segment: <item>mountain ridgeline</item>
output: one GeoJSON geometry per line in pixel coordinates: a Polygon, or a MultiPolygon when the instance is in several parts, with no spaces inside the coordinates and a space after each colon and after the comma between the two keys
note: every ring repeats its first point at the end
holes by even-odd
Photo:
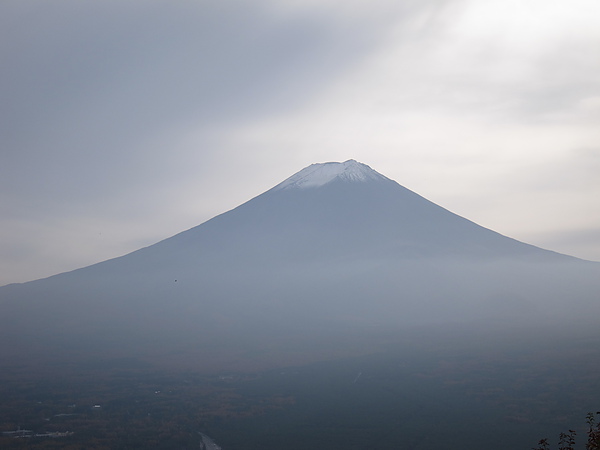
{"type": "Polygon", "coordinates": [[[362,333],[448,323],[542,324],[593,320],[599,313],[600,265],[531,246],[488,230],[421,197],[361,163],[351,160],[341,163],[313,164],[253,199],[194,228],[124,256],[46,279],[0,287],[0,330],[5,354],[61,352],[91,348],[98,354],[122,353],[151,354],[150,348],[172,354],[192,351],[202,357],[225,347],[252,354],[254,344],[318,336],[358,336],[362,333]]]}

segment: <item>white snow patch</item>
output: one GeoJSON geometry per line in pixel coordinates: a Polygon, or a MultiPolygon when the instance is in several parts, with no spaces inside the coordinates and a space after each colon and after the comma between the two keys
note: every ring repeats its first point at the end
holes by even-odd
{"type": "Polygon", "coordinates": [[[310,188],[322,186],[336,179],[340,179],[353,182],[361,182],[383,180],[388,179],[366,165],[351,159],[342,163],[338,162],[330,162],[313,164],[303,169],[285,180],[273,188],[275,190],[294,188],[310,188]]]}

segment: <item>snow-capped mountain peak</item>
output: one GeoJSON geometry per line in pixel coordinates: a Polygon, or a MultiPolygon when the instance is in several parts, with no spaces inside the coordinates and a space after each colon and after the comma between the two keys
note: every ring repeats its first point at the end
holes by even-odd
{"type": "Polygon", "coordinates": [[[344,162],[335,162],[319,163],[313,164],[305,168],[288,178],[272,189],[279,190],[294,188],[312,188],[322,186],[336,179],[354,182],[361,182],[383,180],[388,180],[388,179],[366,165],[351,159],[344,162]]]}

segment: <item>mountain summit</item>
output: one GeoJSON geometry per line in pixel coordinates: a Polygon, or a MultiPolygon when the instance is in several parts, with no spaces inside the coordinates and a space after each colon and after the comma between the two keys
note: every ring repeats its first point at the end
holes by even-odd
{"type": "Polygon", "coordinates": [[[312,188],[322,186],[336,179],[341,180],[362,182],[367,181],[388,180],[387,178],[372,169],[366,165],[351,159],[342,163],[336,162],[321,163],[313,164],[301,170],[273,188],[275,190],[295,188],[312,188]]]}
{"type": "Polygon", "coordinates": [[[596,293],[600,291],[600,271],[597,265],[525,244],[478,225],[435,204],[360,163],[350,160],[342,163],[313,164],[255,198],[196,227],[122,257],[42,280],[0,288],[0,342],[15,342],[27,336],[28,351],[48,354],[77,344],[104,351],[115,348],[149,352],[145,342],[159,342],[167,348],[177,342],[204,349],[207,343],[246,345],[259,335],[275,341],[285,336],[303,336],[315,332],[332,335],[382,327],[395,329],[422,324],[500,320],[563,320],[567,317],[596,317],[599,311],[596,293]]]}
{"type": "MultiPolygon", "coordinates": [[[[382,175],[366,165],[353,160],[342,162],[331,162],[311,165],[294,174],[271,189],[238,207],[144,251],[148,257],[156,250],[183,252],[178,256],[174,254],[168,258],[175,261],[185,254],[198,258],[212,253],[217,260],[226,256],[233,261],[244,264],[244,258],[252,259],[251,265],[260,260],[288,262],[292,260],[317,261],[346,260],[365,258],[401,260],[432,257],[475,258],[563,259],[567,257],[514,240],[482,227],[435,204],[382,175]]],[[[156,258],[164,258],[160,252],[156,258]]]]}

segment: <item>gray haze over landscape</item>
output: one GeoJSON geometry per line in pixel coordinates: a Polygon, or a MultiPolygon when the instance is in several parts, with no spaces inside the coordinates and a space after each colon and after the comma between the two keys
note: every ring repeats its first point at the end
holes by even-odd
{"type": "MultiPolygon", "coordinates": [[[[432,203],[356,160],[341,163],[313,164],[241,206],[172,237],[119,258],[33,282],[5,286],[0,289],[2,342],[16,342],[27,355],[69,355],[73,347],[94,348],[98,352],[127,352],[138,355],[157,351],[149,342],[156,338],[174,354],[189,346],[198,357],[228,344],[241,353],[252,341],[257,348],[273,339],[296,338],[303,342],[314,335],[350,336],[376,330],[399,330],[417,326],[485,323],[532,327],[550,324],[583,327],[594,324],[599,311],[600,265],[531,246],[482,227],[432,203]]],[[[261,360],[250,351],[243,359],[261,360]]]]}
{"type": "Polygon", "coordinates": [[[462,448],[466,450],[521,448],[521,442],[534,442],[598,405],[598,334],[600,265],[524,243],[486,228],[444,209],[364,164],[352,160],[312,164],[240,206],[157,243],[116,258],[42,279],[0,286],[0,354],[2,381],[2,446],[16,444],[25,432],[38,449],[51,437],[90,447],[101,438],[112,447],[150,448],[163,441],[170,448],[185,440],[192,448],[215,441],[225,448],[269,449],[340,448],[424,449],[462,448]],[[15,416],[25,427],[13,426],[15,416]]]}
{"type": "Polygon", "coordinates": [[[528,243],[586,259],[600,260],[600,26],[600,4],[593,0],[574,0],[569,2],[485,0],[361,1],[350,3],[337,0],[303,1],[104,1],[100,2],[7,0],[0,3],[0,285],[45,277],[128,253],[199,224],[250,199],[313,162],[358,160],[428,199],[487,228],[528,243]]]}

